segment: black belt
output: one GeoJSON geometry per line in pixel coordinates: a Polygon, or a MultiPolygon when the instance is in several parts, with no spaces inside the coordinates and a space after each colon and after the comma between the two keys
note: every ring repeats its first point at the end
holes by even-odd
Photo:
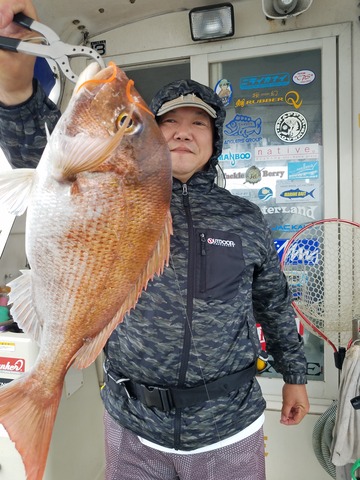
{"type": "Polygon", "coordinates": [[[128,378],[116,378],[116,376],[111,370],[105,371],[106,385],[115,393],[129,398],[138,400],[148,407],[154,407],[164,411],[169,411],[175,408],[181,408],[193,406],[225,395],[232,391],[249,382],[253,379],[256,373],[256,363],[243,370],[220,378],[214,381],[195,387],[184,388],[151,386],[134,382],[128,378]]]}

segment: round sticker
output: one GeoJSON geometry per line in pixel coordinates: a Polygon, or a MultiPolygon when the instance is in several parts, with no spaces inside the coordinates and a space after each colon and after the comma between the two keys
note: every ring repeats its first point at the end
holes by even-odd
{"type": "Polygon", "coordinates": [[[299,85],[305,85],[310,83],[314,81],[315,77],[315,73],[313,71],[309,70],[301,70],[293,74],[293,82],[299,85]]]}
{"type": "Polygon", "coordinates": [[[216,84],[215,89],[215,91],[221,99],[224,106],[228,106],[230,103],[232,98],[233,92],[232,86],[230,82],[226,79],[222,79],[216,84]]]}
{"type": "Polygon", "coordinates": [[[264,187],[260,189],[258,193],[258,197],[260,200],[267,201],[271,199],[273,195],[273,190],[268,187],[264,187]]]}
{"type": "Polygon", "coordinates": [[[277,120],[275,124],[275,133],[282,141],[290,143],[296,142],[303,138],[307,131],[307,122],[305,117],[301,113],[293,111],[289,111],[282,114],[277,120]]]}

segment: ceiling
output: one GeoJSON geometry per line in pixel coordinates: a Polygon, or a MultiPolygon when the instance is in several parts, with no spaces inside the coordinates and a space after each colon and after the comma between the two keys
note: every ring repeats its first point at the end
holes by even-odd
{"type": "Polygon", "coordinates": [[[92,0],[80,1],[70,0],[33,0],[36,7],[41,21],[55,30],[65,42],[74,32],[87,31],[90,38],[97,35],[117,27],[136,22],[151,17],[179,11],[187,11],[195,7],[218,4],[218,1],[200,0],[92,0]]]}

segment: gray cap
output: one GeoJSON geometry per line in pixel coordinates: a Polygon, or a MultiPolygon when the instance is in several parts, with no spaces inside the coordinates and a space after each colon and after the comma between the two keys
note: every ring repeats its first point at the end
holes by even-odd
{"type": "Polygon", "coordinates": [[[157,116],[161,116],[168,112],[178,108],[187,107],[195,107],[199,108],[203,110],[213,118],[217,117],[216,111],[209,105],[202,100],[193,93],[190,93],[186,95],[180,95],[179,97],[166,102],[161,106],[157,113],[157,116]]]}

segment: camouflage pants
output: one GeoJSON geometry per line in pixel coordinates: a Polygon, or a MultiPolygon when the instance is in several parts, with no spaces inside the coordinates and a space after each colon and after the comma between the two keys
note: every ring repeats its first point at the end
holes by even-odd
{"type": "Polygon", "coordinates": [[[248,437],[238,442],[212,451],[187,455],[185,454],[167,453],[143,445],[135,434],[117,424],[107,412],[105,412],[106,472],[105,480],[218,480],[222,479],[231,480],[265,480],[265,464],[263,430],[261,429],[248,437]]]}

